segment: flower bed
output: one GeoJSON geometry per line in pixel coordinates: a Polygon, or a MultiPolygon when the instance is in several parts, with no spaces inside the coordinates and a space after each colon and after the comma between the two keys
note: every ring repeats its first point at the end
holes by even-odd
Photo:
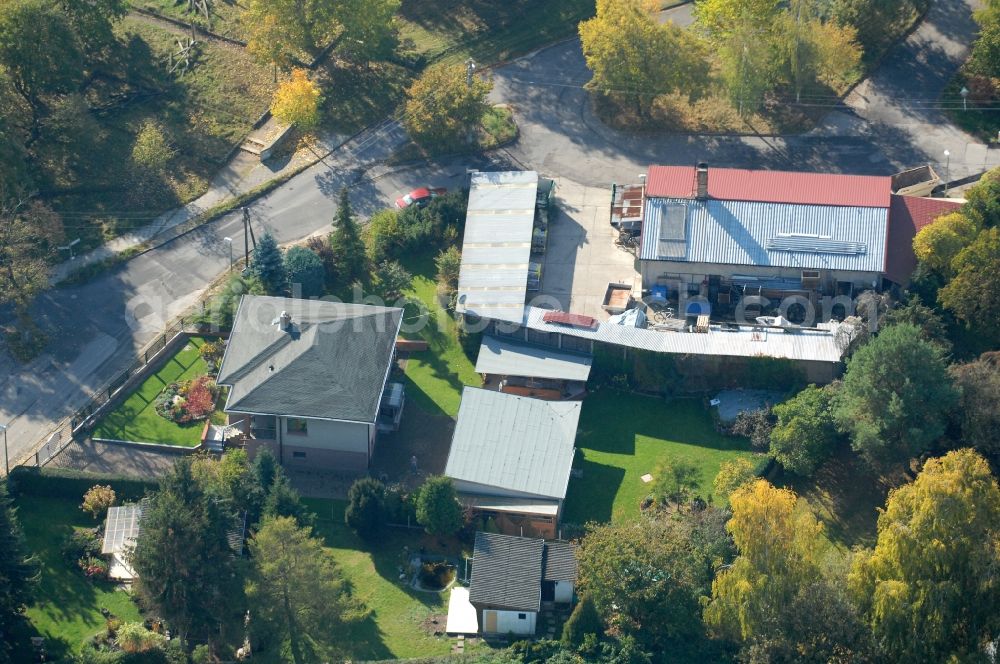
{"type": "Polygon", "coordinates": [[[160,416],[178,424],[184,424],[205,419],[210,416],[215,407],[215,400],[218,395],[218,388],[213,380],[208,376],[200,376],[192,380],[181,383],[174,382],[167,385],[156,399],[154,406],[156,411],[160,416]]]}

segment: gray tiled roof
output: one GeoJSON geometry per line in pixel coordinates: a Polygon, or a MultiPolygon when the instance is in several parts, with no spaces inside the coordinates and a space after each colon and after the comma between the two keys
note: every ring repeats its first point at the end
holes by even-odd
{"type": "Polygon", "coordinates": [[[474,604],[501,607],[512,610],[536,612],[540,609],[544,540],[477,532],[475,544],[470,592],[470,601],[474,604]]]}
{"type": "Polygon", "coordinates": [[[217,382],[231,387],[226,411],[366,422],[375,422],[402,315],[402,309],[277,297],[245,296],[241,300],[217,382]],[[274,323],[283,310],[290,314],[292,322],[289,332],[274,323]]]}
{"type": "Polygon", "coordinates": [[[574,445],[580,413],[581,401],[555,402],[467,387],[464,391],[446,467],[445,474],[453,479],[483,485],[521,494],[557,499],[565,498],[575,451],[574,445]]]}
{"type": "Polygon", "coordinates": [[[577,573],[577,563],[575,553],[576,548],[572,543],[561,541],[550,541],[545,544],[544,568],[543,577],[546,581],[575,581],[577,573]]]}

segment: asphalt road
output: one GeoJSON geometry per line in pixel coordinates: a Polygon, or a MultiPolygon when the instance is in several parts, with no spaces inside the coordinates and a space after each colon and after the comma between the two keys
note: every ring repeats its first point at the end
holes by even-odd
{"type": "MultiPolygon", "coordinates": [[[[590,78],[577,40],[566,41],[518,60],[496,72],[493,101],[509,103],[515,110],[522,137],[510,152],[519,160],[542,171],[592,186],[633,179],[651,163],[692,164],[702,160],[718,166],[875,174],[885,174],[929,162],[955,180],[1000,164],[1000,150],[990,150],[948,123],[933,106],[948,80],[964,59],[977,30],[970,13],[977,4],[963,0],[938,0],[916,32],[892,51],[876,74],[847,98],[847,104],[832,109],[817,129],[807,135],[786,137],[746,137],[690,135],[634,135],[609,129],[594,116],[584,86],[590,78]]],[[[662,16],[683,25],[690,23],[690,4],[663,12],[662,16]]]]}
{"type": "MultiPolygon", "coordinates": [[[[970,17],[971,5],[962,0],[939,0],[923,25],[885,61],[884,69],[859,88],[843,109],[832,111],[823,125],[810,135],[785,138],[710,136],[633,136],[609,129],[595,119],[582,86],[589,78],[577,40],[542,50],[495,71],[494,101],[512,104],[521,130],[519,141],[507,151],[516,167],[528,167],[584,185],[606,187],[613,182],[633,181],[650,163],[691,164],[702,160],[720,166],[884,174],[929,161],[942,165],[944,149],[951,151],[948,173],[953,180],[999,162],[996,154],[945,123],[936,110],[910,102],[934,99],[962,58],[976,31],[970,17]]],[[[32,313],[52,337],[47,352],[29,365],[19,367],[8,357],[0,357],[0,423],[8,422],[11,457],[16,458],[84,402],[87,396],[130,362],[132,353],[158,333],[168,321],[194,303],[209,283],[229,267],[229,246],[222,238],[231,236],[237,249],[244,243],[239,215],[228,216],[136,258],[85,286],[55,289],[38,298],[32,313]]],[[[465,167],[486,165],[465,159],[388,174],[363,169],[382,158],[403,139],[396,131],[363,137],[250,206],[256,230],[270,229],[283,244],[328,230],[339,188],[349,185],[353,203],[364,216],[391,203],[399,194],[419,185],[459,186],[466,179],[465,167]]],[[[672,10],[667,14],[682,24],[689,16],[690,6],[672,10]]]]}

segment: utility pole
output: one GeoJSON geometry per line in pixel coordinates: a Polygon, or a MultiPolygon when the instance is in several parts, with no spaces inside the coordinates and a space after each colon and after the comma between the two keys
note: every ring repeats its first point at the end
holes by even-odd
{"type": "Polygon", "coordinates": [[[950,151],[946,149],[944,152],[944,156],[946,157],[945,182],[945,187],[944,192],[947,197],[949,189],[950,173],[950,151]]]}
{"type": "Polygon", "coordinates": [[[230,261],[229,271],[232,272],[233,270],[233,266],[234,262],[233,257],[233,239],[230,237],[224,237],[223,239],[229,246],[229,255],[230,261]]]}
{"type": "Polygon", "coordinates": [[[4,450],[5,472],[5,476],[9,476],[10,470],[9,466],[9,462],[7,440],[7,431],[9,423],[6,424],[0,424],[0,429],[4,430],[3,431],[4,437],[4,450]]]}
{"type": "Polygon", "coordinates": [[[245,266],[249,267],[250,263],[249,256],[249,233],[248,229],[249,225],[249,212],[247,208],[242,207],[244,231],[245,259],[245,266]]]}

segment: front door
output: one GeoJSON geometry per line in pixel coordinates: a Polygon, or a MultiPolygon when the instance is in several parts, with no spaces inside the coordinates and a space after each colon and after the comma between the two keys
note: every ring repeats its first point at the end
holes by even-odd
{"type": "Polygon", "coordinates": [[[483,615],[483,626],[482,633],[497,633],[497,612],[490,610],[484,610],[483,615]]]}

